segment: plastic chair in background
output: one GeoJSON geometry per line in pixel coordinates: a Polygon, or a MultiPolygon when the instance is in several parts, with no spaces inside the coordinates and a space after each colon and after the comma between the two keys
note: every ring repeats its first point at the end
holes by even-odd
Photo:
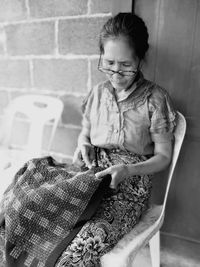
{"type": "Polygon", "coordinates": [[[134,228],[131,232],[124,236],[112,250],[101,258],[102,267],[108,267],[112,266],[119,267],[132,267],[134,259],[137,253],[142,248],[149,243],[152,267],[160,267],[160,229],[162,225],[164,220],[166,204],[169,190],[174,171],[179,155],[184,138],[186,130],[186,121],[183,115],[178,111],[177,118],[177,123],[174,134],[175,139],[174,144],[172,159],[171,163],[168,169],[167,184],[163,204],[161,205],[152,205],[150,209],[148,209],[139,222],[134,228]]]}
{"type": "Polygon", "coordinates": [[[29,159],[34,157],[38,157],[42,155],[42,145],[44,129],[45,125],[49,122],[53,123],[52,124],[50,137],[48,141],[46,152],[48,154],[50,150],[57,126],[61,116],[64,107],[63,102],[59,99],[54,97],[42,95],[24,95],[16,98],[12,100],[6,109],[4,119],[5,119],[4,132],[5,130],[4,136],[5,136],[4,140],[3,145],[0,149],[0,165],[3,161],[5,167],[9,166],[9,162],[12,165],[18,162],[20,164],[29,159]],[[29,123],[29,129],[28,133],[27,142],[25,146],[21,150],[13,148],[11,145],[11,138],[15,130],[13,127],[16,116],[18,116],[19,120],[19,114],[21,114],[27,119],[27,123],[29,123]],[[8,164],[5,163],[8,161],[8,164]]]}

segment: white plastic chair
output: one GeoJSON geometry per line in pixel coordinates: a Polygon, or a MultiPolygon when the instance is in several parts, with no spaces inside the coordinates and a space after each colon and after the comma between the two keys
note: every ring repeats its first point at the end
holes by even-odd
{"type": "Polygon", "coordinates": [[[5,136],[2,147],[0,147],[0,158],[3,163],[4,161],[4,166],[6,165],[6,161],[10,162],[12,165],[18,162],[20,164],[25,161],[33,157],[37,157],[41,156],[42,148],[43,134],[44,128],[47,123],[52,121],[52,129],[50,137],[48,141],[47,149],[47,153],[49,153],[58,123],[62,113],[63,109],[63,103],[60,99],[53,97],[42,95],[24,95],[16,98],[12,100],[8,106],[5,111],[5,122],[4,129],[5,133],[4,134],[5,136]],[[23,114],[26,118],[29,123],[29,131],[26,144],[21,151],[13,148],[10,143],[12,135],[15,130],[13,127],[16,116],[19,118],[19,114],[23,114]]]}
{"type": "Polygon", "coordinates": [[[166,204],[169,190],[174,171],[179,155],[183,140],[185,135],[186,129],[186,121],[183,115],[178,112],[177,119],[177,123],[174,134],[175,138],[173,152],[172,160],[168,172],[168,177],[164,200],[162,205],[152,205],[142,217],[140,221],[134,228],[131,232],[124,236],[112,250],[101,258],[102,267],[108,267],[112,266],[119,267],[132,267],[134,258],[139,250],[149,243],[152,267],[160,267],[160,229],[162,225],[164,220],[166,204]]]}

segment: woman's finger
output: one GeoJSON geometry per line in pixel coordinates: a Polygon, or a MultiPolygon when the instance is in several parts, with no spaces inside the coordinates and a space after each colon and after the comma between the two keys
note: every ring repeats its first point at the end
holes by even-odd
{"type": "Polygon", "coordinates": [[[77,149],[74,153],[73,159],[72,162],[80,166],[84,165],[83,164],[83,162],[81,158],[81,151],[77,149]]]}
{"type": "Polygon", "coordinates": [[[116,175],[112,173],[112,168],[108,168],[104,170],[95,174],[95,176],[99,179],[105,176],[106,175],[110,174],[112,177],[109,187],[112,189],[116,189],[117,187],[116,175]]]}
{"type": "Polygon", "coordinates": [[[83,151],[82,152],[82,156],[84,161],[86,165],[89,169],[92,168],[92,164],[89,158],[89,156],[86,150],[85,150],[83,151]]]}
{"type": "Polygon", "coordinates": [[[118,185],[116,180],[116,176],[114,175],[112,175],[112,179],[109,187],[112,189],[117,189],[117,185],[118,185]]]}
{"type": "Polygon", "coordinates": [[[98,178],[99,179],[108,174],[111,174],[111,172],[110,168],[108,168],[104,170],[96,173],[95,175],[97,179],[98,178]]]}

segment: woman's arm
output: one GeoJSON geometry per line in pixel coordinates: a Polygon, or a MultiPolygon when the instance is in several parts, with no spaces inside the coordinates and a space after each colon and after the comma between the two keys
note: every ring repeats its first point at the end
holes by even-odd
{"type": "Polygon", "coordinates": [[[155,143],[154,151],[154,155],[149,159],[143,162],[141,162],[134,164],[127,164],[129,165],[121,164],[113,166],[112,166],[108,168],[103,171],[96,173],[96,177],[99,178],[103,177],[104,175],[109,174],[112,176],[112,180],[110,186],[112,188],[117,188],[117,185],[123,180],[127,177],[129,177],[135,175],[139,175],[150,174],[161,171],[162,170],[168,166],[171,161],[172,153],[172,142],[170,141],[171,142],[159,143],[155,143]]]}
{"type": "Polygon", "coordinates": [[[159,143],[155,143],[154,152],[154,156],[153,156],[149,159],[143,162],[140,162],[136,164],[131,164],[127,165],[128,176],[135,175],[139,174],[137,175],[149,174],[161,171],[162,170],[168,166],[171,161],[172,153],[172,142],[170,141],[171,142],[159,143]]]}
{"type": "Polygon", "coordinates": [[[91,128],[90,117],[91,107],[93,100],[93,91],[91,90],[85,99],[82,106],[83,110],[82,126],[82,130],[81,131],[78,138],[78,145],[74,153],[73,162],[74,163],[78,164],[79,166],[86,165],[86,167],[91,168],[92,166],[92,162],[94,158],[94,149],[92,145],[91,146],[90,133],[90,126],[91,128]]]}
{"type": "Polygon", "coordinates": [[[85,164],[87,166],[85,167],[91,168],[93,159],[95,158],[94,147],[91,145],[89,136],[88,131],[87,129],[83,127],[78,139],[78,145],[74,153],[73,159],[73,163],[75,163],[81,166],[85,164]]]}

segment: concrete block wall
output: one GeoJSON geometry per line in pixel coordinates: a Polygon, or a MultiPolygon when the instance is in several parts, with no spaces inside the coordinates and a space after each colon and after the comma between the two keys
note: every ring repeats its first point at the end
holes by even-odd
{"type": "MultiPolygon", "coordinates": [[[[64,103],[65,107],[52,147],[51,153],[63,161],[70,159],[76,146],[76,141],[80,131],[81,119],[81,103],[83,98],[93,85],[104,79],[104,77],[97,69],[97,64],[99,55],[98,46],[98,34],[105,21],[111,16],[112,12],[113,1],[107,0],[25,0],[0,0],[0,108],[0,119],[2,120],[4,116],[4,110],[11,100],[17,96],[25,94],[39,94],[52,95],[61,99],[64,103]]],[[[27,122],[20,118],[15,128],[20,128],[22,132],[19,134],[14,134],[13,143],[17,146],[22,146],[26,135],[24,124],[27,122]]],[[[45,141],[48,137],[49,130],[47,126],[46,135],[44,142],[44,151],[45,149],[45,141]]],[[[0,132],[4,131],[0,127],[0,132]]]]}

